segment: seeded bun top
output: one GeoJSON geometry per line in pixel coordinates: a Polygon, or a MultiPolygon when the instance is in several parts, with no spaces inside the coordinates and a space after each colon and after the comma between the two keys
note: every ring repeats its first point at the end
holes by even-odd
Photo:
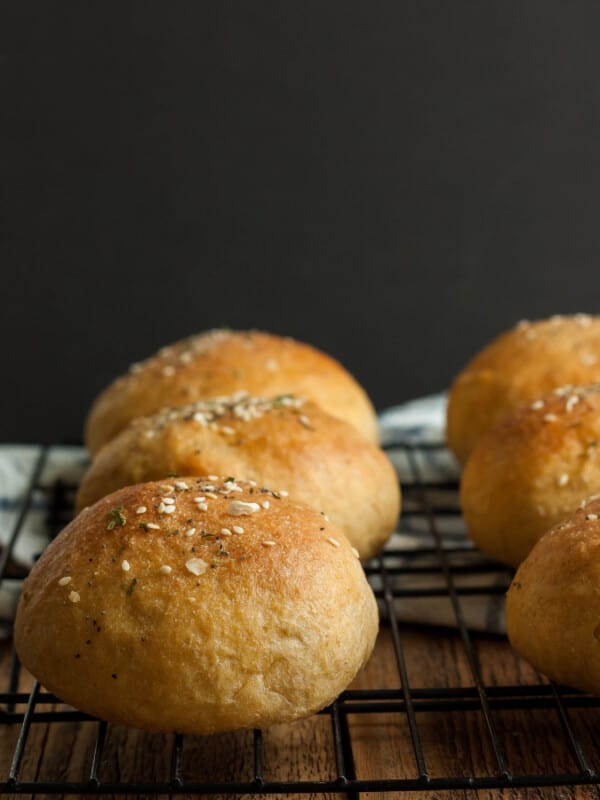
{"type": "Polygon", "coordinates": [[[536,400],[560,386],[592,384],[600,380],[600,317],[578,314],[573,316],[555,316],[550,319],[533,322],[524,321],[491,342],[458,374],[450,390],[448,406],[447,433],[448,444],[461,463],[465,463],[477,440],[483,433],[520,405],[536,400]]]}
{"type": "Polygon", "coordinates": [[[67,703],[100,718],[150,730],[207,733],[249,727],[261,727],[306,716],[331,702],[349,683],[371,653],[378,627],[376,602],[360,564],[344,535],[314,510],[292,502],[276,490],[212,476],[200,479],[189,477],[127,487],[103,499],[82,513],[49,545],[26,579],[15,623],[15,644],[22,662],[50,690],[67,703]]]}
{"type": "Polygon", "coordinates": [[[541,538],[518,570],[507,595],[507,630],[512,646],[538,670],[554,681],[596,694],[600,693],[600,550],[600,500],[596,499],[586,503],[584,507],[567,517],[541,538]]]}
{"type": "Polygon", "coordinates": [[[86,424],[85,439],[88,447],[93,454],[128,424],[131,419],[152,414],[164,408],[183,405],[241,391],[266,396],[292,393],[311,399],[331,414],[347,421],[371,441],[378,442],[377,422],[374,410],[365,392],[348,372],[334,359],[308,345],[289,339],[255,331],[212,330],[186,339],[164,348],[146,361],[132,366],[129,373],[119,378],[102,392],[93,405],[86,424]]]}
{"type": "Polygon", "coordinates": [[[469,534],[480,549],[500,560],[516,567],[525,558],[537,540],[554,525],[577,508],[581,501],[593,493],[600,492],[600,383],[587,387],[560,387],[543,398],[521,407],[480,437],[464,469],[461,485],[461,505],[469,534]]]}
{"type": "Polygon", "coordinates": [[[397,476],[385,454],[347,423],[328,414],[313,402],[287,395],[271,399],[238,394],[233,396],[167,410],[150,417],[138,418],[100,450],[80,485],[77,507],[81,508],[124,486],[159,479],[172,474],[202,475],[214,473],[239,475],[267,486],[274,485],[285,487],[291,497],[323,512],[344,531],[363,559],[368,559],[380,550],[396,525],[400,502],[397,476]]]}

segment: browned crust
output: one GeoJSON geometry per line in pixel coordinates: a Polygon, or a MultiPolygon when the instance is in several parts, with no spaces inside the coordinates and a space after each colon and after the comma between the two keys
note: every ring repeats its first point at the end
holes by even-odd
{"type": "Polygon", "coordinates": [[[165,407],[182,405],[240,391],[271,396],[290,392],[313,400],[330,413],[349,422],[371,441],[378,442],[376,415],[367,395],[355,380],[336,360],[308,345],[290,339],[255,331],[242,332],[238,331],[214,330],[185,339],[163,349],[147,360],[132,367],[129,373],[119,378],[103,391],[93,404],[86,423],[85,438],[88,447],[93,454],[135,418],[152,414],[165,407]]]}
{"type": "Polygon", "coordinates": [[[25,666],[64,701],[101,718],[151,730],[203,733],[272,724],[305,716],[328,704],[352,679],[371,653],[377,630],[377,608],[360,564],[343,534],[317,512],[262,488],[239,484],[241,493],[221,479],[208,481],[217,491],[207,491],[206,481],[188,478],[128,487],[104,499],[79,515],[49,546],[25,582],[15,626],[15,645],[25,666]],[[261,509],[248,515],[232,515],[232,502],[258,503],[261,509]],[[170,514],[160,511],[164,496],[174,498],[176,511],[170,514]],[[201,508],[194,497],[206,497],[201,508]]]}

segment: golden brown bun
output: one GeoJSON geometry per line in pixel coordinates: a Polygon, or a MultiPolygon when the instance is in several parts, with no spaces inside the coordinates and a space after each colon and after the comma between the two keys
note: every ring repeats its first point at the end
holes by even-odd
{"type": "Polygon", "coordinates": [[[292,393],[312,399],[328,412],[350,423],[372,442],[378,442],[377,422],[374,410],[365,392],[348,372],[334,359],[305,344],[293,340],[255,331],[243,332],[212,330],[175,343],[140,364],[133,365],[129,373],[119,378],[103,391],[93,405],[86,423],[85,440],[90,451],[94,453],[136,417],[150,415],[166,407],[173,407],[241,391],[265,396],[292,393]]]}
{"type": "Polygon", "coordinates": [[[394,469],[384,453],[348,424],[326,413],[315,404],[288,395],[273,400],[236,395],[216,401],[195,404],[165,411],[151,417],[137,419],[100,450],[83,480],[78,493],[78,507],[82,508],[118,488],[175,474],[200,475],[212,474],[233,475],[265,485],[284,486],[292,498],[323,512],[344,531],[363,559],[368,559],[380,550],[396,525],[400,502],[398,482],[394,469]]]}
{"type": "Polygon", "coordinates": [[[595,693],[600,692],[600,503],[596,499],[555,527],[539,540],[526,560],[521,564],[507,595],[507,628],[510,641],[516,651],[552,680],[595,693]]]}
{"type": "Polygon", "coordinates": [[[469,535],[481,550],[516,567],[527,555],[537,540],[551,527],[577,508],[585,497],[600,490],[600,383],[589,387],[562,387],[542,399],[519,409],[481,436],[466,465],[461,481],[461,504],[469,535]]]}
{"type": "Polygon", "coordinates": [[[153,731],[204,733],[263,726],[307,716],[329,703],[346,687],[371,654],[378,627],[376,602],[359,562],[345,536],[317,512],[274,493],[243,483],[241,493],[223,480],[186,478],[124,488],[81,513],[48,547],[25,582],[15,624],[15,644],[22,662],[46,687],[64,701],[100,718],[153,731]]]}
{"type": "Polygon", "coordinates": [[[449,394],[447,425],[447,442],[461,463],[465,463],[481,434],[521,404],[535,400],[562,385],[584,385],[600,381],[600,318],[579,314],[534,322],[523,322],[497,338],[481,351],[456,377],[449,394]]]}

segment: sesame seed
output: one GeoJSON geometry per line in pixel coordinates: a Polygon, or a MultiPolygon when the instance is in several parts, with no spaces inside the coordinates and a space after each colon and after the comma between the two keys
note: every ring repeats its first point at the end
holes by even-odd
{"type": "Polygon", "coordinates": [[[59,579],[58,583],[60,586],[64,586],[68,585],[71,581],[73,579],[69,576],[65,576],[60,579],[59,579]]]}
{"type": "Polygon", "coordinates": [[[565,410],[568,412],[572,411],[572,410],[577,403],[579,403],[579,397],[576,395],[571,395],[567,400],[565,406],[565,410]]]}
{"type": "Polygon", "coordinates": [[[237,500],[232,500],[228,506],[227,513],[233,516],[243,516],[250,515],[259,511],[260,507],[258,503],[252,502],[248,502],[237,500]]]}
{"type": "Polygon", "coordinates": [[[165,377],[169,377],[175,374],[175,369],[172,365],[167,365],[162,369],[162,373],[165,377]]]}
{"type": "MultiPolygon", "coordinates": [[[[162,512],[166,514],[171,514],[175,512],[177,508],[173,505],[169,505],[167,506],[163,506],[162,512]]],[[[159,512],[161,510],[159,505],[159,512]]]]}
{"type": "Polygon", "coordinates": [[[597,520],[598,520],[599,516],[598,515],[594,513],[591,513],[586,515],[586,520],[592,521],[597,520]]]}
{"type": "Polygon", "coordinates": [[[544,401],[542,400],[538,400],[534,402],[533,402],[530,407],[533,410],[538,410],[544,407],[544,401]]]}
{"type": "Polygon", "coordinates": [[[227,528],[221,528],[220,533],[224,536],[231,536],[232,534],[231,530],[230,530],[227,528]]]}
{"type": "Polygon", "coordinates": [[[266,500],[261,503],[263,509],[268,510],[270,507],[270,502],[267,500],[266,500]]]}
{"type": "Polygon", "coordinates": [[[164,497],[162,500],[162,502],[166,505],[174,505],[175,503],[175,499],[170,497],[164,497]]]}
{"type": "Polygon", "coordinates": [[[235,431],[234,429],[228,426],[222,426],[221,429],[222,432],[227,435],[232,435],[236,432],[235,431]]]}
{"type": "Polygon", "coordinates": [[[168,493],[173,492],[173,486],[169,484],[164,484],[159,487],[162,491],[163,491],[168,493]]]}
{"type": "Polygon", "coordinates": [[[179,359],[182,363],[187,364],[191,363],[192,359],[192,355],[190,351],[185,351],[180,354],[179,359]]]}
{"type": "Polygon", "coordinates": [[[248,482],[251,487],[255,487],[257,486],[257,482],[253,480],[248,481],[248,482]]]}
{"type": "Polygon", "coordinates": [[[193,536],[196,532],[196,528],[192,527],[193,528],[190,528],[185,531],[185,535],[189,537],[193,536]]]}
{"type": "Polygon", "coordinates": [[[287,497],[289,494],[289,492],[285,490],[280,490],[279,492],[280,496],[285,497],[287,497]]]}
{"type": "Polygon", "coordinates": [[[160,513],[164,513],[167,507],[168,506],[165,506],[163,502],[161,502],[158,507],[158,512],[160,513]]]}
{"type": "Polygon", "coordinates": [[[261,543],[265,546],[271,547],[276,545],[276,542],[272,540],[265,540],[261,543]]]}
{"type": "Polygon", "coordinates": [[[562,487],[566,485],[569,481],[569,476],[567,473],[563,473],[558,477],[557,481],[558,485],[562,487]]]}
{"type": "Polygon", "coordinates": [[[238,526],[236,525],[232,527],[233,532],[239,535],[243,534],[244,533],[244,529],[242,526],[238,526]]]}
{"type": "Polygon", "coordinates": [[[130,569],[130,565],[128,561],[127,560],[123,560],[121,564],[121,567],[123,571],[128,572],[130,569]]]}
{"type": "Polygon", "coordinates": [[[164,574],[170,574],[172,571],[172,567],[168,565],[165,564],[160,567],[160,572],[164,574]]]}
{"type": "Polygon", "coordinates": [[[594,354],[588,352],[581,355],[580,359],[583,364],[587,366],[591,366],[597,363],[598,357],[594,354]]]}
{"type": "Polygon", "coordinates": [[[543,420],[547,422],[553,422],[557,421],[558,417],[554,414],[550,413],[543,415],[543,420]]]}
{"type": "Polygon", "coordinates": [[[202,559],[198,558],[192,558],[186,562],[185,566],[188,571],[197,576],[201,575],[205,572],[209,565],[202,559]]]}
{"type": "Polygon", "coordinates": [[[338,548],[340,545],[339,541],[336,539],[332,537],[330,537],[327,539],[328,543],[332,544],[334,547],[338,548]]]}
{"type": "Polygon", "coordinates": [[[69,600],[73,603],[78,603],[80,600],[80,595],[79,593],[75,591],[71,591],[69,595],[69,600]]]}
{"type": "Polygon", "coordinates": [[[189,488],[188,484],[184,481],[176,481],[175,483],[175,487],[181,490],[188,490],[189,488]]]}
{"type": "Polygon", "coordinates": [[[160,526],[158,524],[154,523],[147,523],[147,528],[155,530],[160,530],[160,526]]]}
{"type": "Polygon", "coordinates": [[[217,499],[218,495],[211,491],[206,491],[206,496],[212,499],[217,499]]]}
{"type": "Polygon", "coordinates": [[[198,496],[193,498],[194,502],[199,503],[201,503],[205,501],[207,499],[203,496],[198,496]]]}
{"type": "Polygon", "coordinates": [[[135,513],[139,515],[140,514],[146,513],[147,509],[147,507],[145,506],[139,506],[136,510],[136,512],[135,513]]]}
{"type": "Polygon", "coordinates": [[[360,557],[359,551],[354,547],[353,548],[352,546],[351,551],[356,558],[359,559],[360,557]]]}
{"type": "Polygon", "coordinates": [[[144,434],[146,438],[151,439],[155,437],[156,433],[157,432],[151,429],[147,429],[144,434]]]}
{"type": "Polygon", "coordinates": [[[208,476],[207,476],[209,481],[216,481],[219,479],[218,476],[214,475],[210,475],[208,476]]]}
{"type": "Polygon", "coordinates": [[[205,503],[201,502],[197,502],[196,505],[199,511],[207,511],[208,509],[208,505],[205,503]]]}

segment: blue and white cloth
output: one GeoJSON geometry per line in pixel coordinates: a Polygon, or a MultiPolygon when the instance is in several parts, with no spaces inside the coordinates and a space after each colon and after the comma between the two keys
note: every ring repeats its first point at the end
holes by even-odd
{"type": "MultiPolygon", "coordinates": [[[[444,395],[434,395],[385,410],[379,416],[382,442],[398,473],[401,484],[407,489],[414,483],[415,469],[427,487],[429,501],[445,510],[435,521],[443,547],[443,552],[460,599],[460,610],[469,628],[496,633],[504,632],[503,593],[497,588],[507,584],[509,573],[504,567],[487,562],[470,546],[458,511],[456,487],[460,468],[444,444],[446,399],[444,395]],[[478,562],[483,562],[481,571],[476,570],[478,562]]],[[[43,455],[41,447],[34,445],[0,445],[0,547],[7,547],[18,525],[18,533],[11,556],[15,577],[6,577],[0,585],[0,635],[9,633],[19,594],[22,574],[31,566],[48,542],[48,518],[51,500],[58,481],[72,493],[89,463],[86,451],[79,446],[52,446],[43,455]],[[30,502],[24,503],[36,467],[40,470],[30,502]]],[[[392,586],[403,589],[403,596],[394,598],[394,613],[398,620],[414,623],[456,627],[456,610],[447,594],[417,596],[420,588],[444,588],[448,581],[440,569],[440,552],[432,552],[431,521],[417,509],[414,514],[407,514],[387,544],[385,562],[391,577],[392,586]],[[416,596],[406,596],[413,588],[416,596]]],[[[374,589],[382,593],[381,570],[368,570],[374,589]]],[[[408,491],[404,491],[406,508],[408,491]]]]}

